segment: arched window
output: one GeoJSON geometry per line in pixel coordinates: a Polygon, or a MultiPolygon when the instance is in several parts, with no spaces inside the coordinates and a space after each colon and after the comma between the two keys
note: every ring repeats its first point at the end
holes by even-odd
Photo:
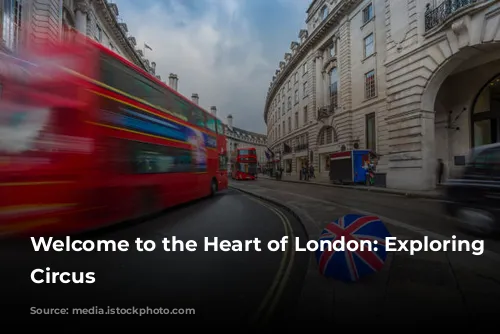
{"type": "Polygon", "coordinates": [[[474,147],[494,143],[500,142],[500,75],[498,75],[484,87],[476,98],[473,106],[471,118],[472,128],[472,144],[474,147]]]}
{"type": "Polygon", "coordinates": [[[318,135],[318,145],[326,145],[336,143],[338,140],[337,134],[334,128],[330,126],[324,126],[320,131],[318,135]]]}

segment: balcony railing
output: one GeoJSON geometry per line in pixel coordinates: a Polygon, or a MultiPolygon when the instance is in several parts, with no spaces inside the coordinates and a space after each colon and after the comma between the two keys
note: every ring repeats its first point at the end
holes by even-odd
{"type": "Polygon", "coordinates": [[[335,110],[338,106],[338,95],[339,94],[335,93],[330,95],[330,100],[328,105],[321,107],[318,110],[318,114],[317,119],[319,120],[330,117],[330,116],[334,114],[335,110]]]}
{"type": "Polygon", "coordinates": [[[294,147],[294,151],[297,152],[304,151],[308,149],[308,145],[307,143],[305,144],[299,144],[294,147]]]}
{"type": "Polygon", "coordinates": [[[482,0],[445,0],[435,8],[431,8],[430,4],[427,4],[427,8],[425,14],[425,31],[431,30],[433,28],[441,24],[450,17],[459,11],[482,0]]]}

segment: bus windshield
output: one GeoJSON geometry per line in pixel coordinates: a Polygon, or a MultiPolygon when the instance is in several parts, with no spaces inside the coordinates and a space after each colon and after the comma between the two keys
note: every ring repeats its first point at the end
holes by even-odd
{"type": "Polygon", "coordinates": [[[242,149],[244,150],[239,150],[239,154],[242,155],[256,155],[256,154],[255,150],[246,150],[242,149]]]}

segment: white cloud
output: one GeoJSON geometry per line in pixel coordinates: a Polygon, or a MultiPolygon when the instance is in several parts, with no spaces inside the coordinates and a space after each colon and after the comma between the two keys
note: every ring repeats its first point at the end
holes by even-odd
{"type": "Polygon", "coordinates": [[[137,12],[127,11],[132,7],[128,6],[133,1],[121,0],[117,2],[121,13],[131,32],[141,46],[145,41],[154,51],[147,50],[147,58],[157,63],[157,73],[168,82],[168,73],[176,73],[179,77],[179,91],[189,98],[193,92],[200,95],[200,104],[207,109],[212,105],[218,106],[218,115],[223,121],[228,114],[233,114],[235,126],[252,131],[265,132],[262,112],[270,75],[274,70],[274,64],[269,65],[263,56],[262,46],[245,18],[241,5],[243,0],[209,0],[205,2],[206,10],[196,16],[183,5],[181,0],[172,0],[168,9],[157,2],[146,10],[137,12]]]}

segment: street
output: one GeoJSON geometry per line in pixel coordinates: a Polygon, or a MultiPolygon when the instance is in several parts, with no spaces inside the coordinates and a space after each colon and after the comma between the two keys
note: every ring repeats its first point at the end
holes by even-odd
{"type": "Polygon", "coordinates": [[[133,246],[136,238],[156,241],[157,249],[152,252],[137,252],[131,247],[128,252],[75,253],[34,252],[30,242],[4,242],[0,251],[3,285],[9,287],[8,297],[3,296],[2,301],[9,304],[11,310],[27,315],[30,307],[138,307],[191,308],[196,310],[196,316],[185,316],[186,321],[210,320],[239,321],[243,324],[249,321],[264,321],[259,317],[269,313],[274,317],[292,314],[298,298],[309,259],[309,253],[269,252],[266,245],[269,240],[279,240],[288,233],[304,240],[305,234],[303,227],[289,214],[234,190],[168,211],[147,221],[128,223],[82,236],[71,236],[74,239],[109,240],[127,240],[133,246]],[[245,240],[259,238],[262,242],[262,252],[204,252],[201,246],[194,252],[164,252],[161,240],[173,237],[182,240],[193,240],[202,245],[204,237],[231,240],[245,240]],[[52,271],[95,272],[96,283],[92,284],[34,284],[30,279],[31,270],[47,267],[52,271]],[[291,268],[287,275],[277,275],[281,264],[291,268]],[[292,230],[285,233],[284,224],[289,224],[292,230]]]}
{"type": "MultiPolygon", "coordinates": [[[[332,219],[336,219],[335,210],[342,210],[346,212],[355,211],[372,214],[389,219],[394,222],[393,226],[398,225],[426,231],[449,237],[456,235],[458,239],[474,240],[478,238],[470,234],[460,230],[444,213],[442,200],[411,198],[398,195],[369,192],[343,188],[313,185],[302,183],[282,182],[261,178],[255,183],[233,182],[233,185],[251,188],[256,187],[264,193],[278,190],[291,194],[294,204],[299,206],[308,200],[317,200],[318,210],[328,210],[332,212],[332,219]]],[[[485,242],[486,248],[500,254],[500,241],[496,238],[487,238],[485,242]]]]}
{"type": "MultiPolygon", "coordinates": [[[[312,260],[305,279],[297,313],[301,319],[314,319],[339,323],[349,323],[361,317],[366,322],[391,325],[412,323],[416,321],[433,323],[437,321],[450,324],[471,323],[483,319],[493,319],[499,315],[497,305],[500,298],[499,241],[489,238],[485,243],[484,254],[474,255],[469,251],[421,251],[412,255],[404,250],[390,251],[382,272],[352,284],[326,278],[319,274],[317,264],[312,260]]],[[[347,214],[358,213],[368,215],[377,215],[386,225],[392,235],[401,241],[421,241],[425,238],[448,240],[455,234],[459,240],[475,241],[480,238],[459,231],[452,222],[441,211],[442,201],[408,198],[403,196],[369,192],[351,189],[265,179],[260,177],[258,181],[244,182],[231,182],[230,186],[252,195],[278,203],[293,210],[306,228],[310,239],[317,239],[323,228],[330,222],[347,214]]]]}

